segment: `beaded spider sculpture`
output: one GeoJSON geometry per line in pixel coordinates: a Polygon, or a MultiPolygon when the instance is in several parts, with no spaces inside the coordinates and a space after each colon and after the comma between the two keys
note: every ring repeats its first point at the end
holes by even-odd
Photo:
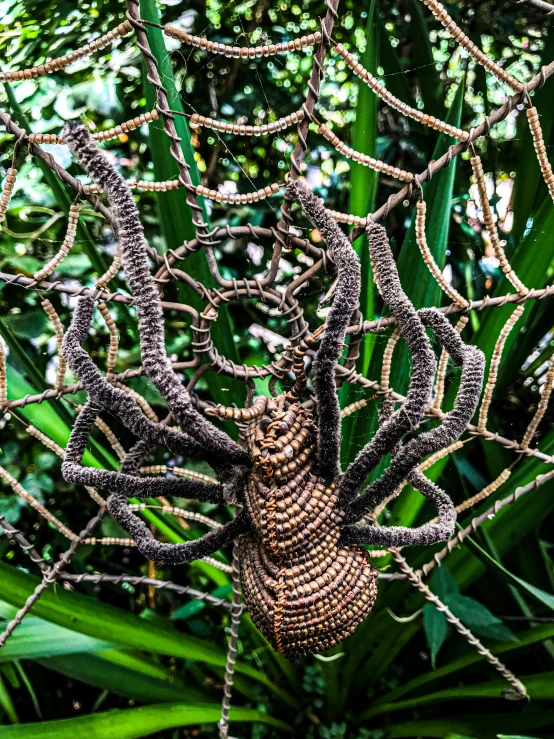
{"type": "Polygon", "coordinates": [[[408,395],[398,410],[388,396],[381,405],[379,429],[343,474],[340,468],[340,418],[335,373],[349,320],[357,306],[360,289],[360,264],[355,251],[319,199],[299,181],[288,184],[287,196],[298,204],[320,232],[337,267],[336,291],[326,324],[297,348],[292,369],[297,379],[292,389],[276,397],[259,396],[250,408],[236,409],[219,406],[209,409],[211,415],[247,424],[244,449],[197,411],[166,356],[162,311],[157,287],[149,271],[146,242],[133,197],[122,177],[99,149],[85,127],[69,123],[62,136],[90,176],[101,186],[112,206],[125,272],[136,306],[144,371],[164,398],[176,428],[147,419],[131,398],[104,378],[82,346],[90,328],[94,306],[93,296],[80,298],[64,342],[63,356],[88,393],[88,402],[76,420],[67,448],[62,471],[66,480],[108,492],[107,510],[135,541],[140,552],[148,559],[178,564],[210,555],[237,537],[244,598],[255,623],[276,649],[289,657],[315,653],[335,645],[352,633],[372,608],[376,595],[377,574],[363,545],[398,547],[421,544],[431,545],[452,537],[456,513],[448,495],[416,470],[422,459],[454,442],[468,425],[479,401],[485,362],[480,350],[465,344],[443,315],[434,309],[416,310],[403,292],[384,228],[368,219],[367,232],[377,283],[384,301],[394,316],[414,360],[408,395]],[[206,501],[244,504],[233,521],[197,540],[179,544],[159,543],[142,520],[129,510],[128,499],[167,495],[206,501]],[[82,467],[82,458],[92,425],[101,409],[112,413],[139,439],[116,472],[82,467]],[[422,421],[432,392],[436,360],[424,327],[431,327],[439,343],[462,368],[460,384],[454,406],[439,425],[402,443],[402,438],[422,421]],[[413,529],[357,523],[397,488],[406,479],[437,507],[437,521],[413,529]],[[217,475],[217,485],[193,479],[139,477],[141,460],[160,445],[183,457],[207,462],[217,475]],[[312,370],[317,419],[300,401],[306,386],[303,353],[321,337],[312,370]],[[393,461],[381,477],[360,492],[369,474],[388,453],[393,461]]]}

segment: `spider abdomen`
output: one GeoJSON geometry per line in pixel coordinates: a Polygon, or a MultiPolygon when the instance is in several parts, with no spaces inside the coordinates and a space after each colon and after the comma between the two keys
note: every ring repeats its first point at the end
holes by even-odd
{"type": "Polygon", "coordinates": [[[311,415],[293,403],[287,410],[272,414],[270,425],[265,423],[262,437],[260,420],[252,422],[249,436],[260,463],[256,466],[248,481],[245,500],[252,523],[252,531],[239,539],[242,584],[246,603],[256,625],[277,650],[290,657],[320,652],[335,645],[351,634],[370,611],[376,596],[376,573],[364,548],[339,543],[343,513],[339,506],[335,485],[327,485],[323,479],[312,472],[311,459],[316,431],[311,415]],[[276,436],[276,427],[282,435],[276,436]]]}

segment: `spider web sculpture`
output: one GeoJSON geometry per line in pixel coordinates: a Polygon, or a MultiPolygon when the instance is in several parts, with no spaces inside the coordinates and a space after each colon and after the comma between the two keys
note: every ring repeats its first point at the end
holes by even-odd
{"type": "MultiPolygon", "coordinates": [[[[116,231],[119,245],[111,268],[90,287],[48,281],[72,247],[79,210],[77,200],[70,210],[67,236],[59,252],[31,278],[0,273],[5,282],[79,297],[70,327],[65,331],[49,299],[42,304],[55,328],[61,357],[55,389],[8,401],[2,348],[0,402],[6,411],[85,388],[89,399],[78,415],[65,451],[38,429],[26,429],[63,457],[64,478],[85,486],[100,506],[99,514],[77,536],[30,495],[7,471],[0,469],[2,479],[72,541],[70,549],[50,568],[21,534],[3,518],[3,530],[26,550],[44,573],[42,583],[0,637],[2,646],[45,589],[55,580],[109,582],[109,575],[74,575],[63,571],[80,542],[129,545],[130,539],[101,540],[90,536],[107,509],[149,560],[177,563],[208,557],[233,540],[233,604],[211,598],[233,613],[220,733],[226,737],[241,604],[238,583],[239,567],[246,604],[258,626],[275,648],[290,657],[320,651],[346,638],[369,612],[375,598],[377,574],[370,560],[383,552],[363,546],[386,547],[401,569],[393,577],[406,577],[511,684],[513,698],[526,697],[524,685],[432,594],[422,579],[490,515],[554,476],[551,471],[497,502],[453,538],[456,513],[490,496],[509,477],[509,468],[479,494],[455,509],[450,497],[422,474],[433,461],[458,448],[464,431],[552,465],[554,459],[529,445],[545,412],[554,379],[552,364],[540,404],[521,443],[487,431],[487,418],[505,340],[522,313],[524,301],[550,296],[552,288],[533,290],[524,285],[505,256],[487,197],[483,168],[472,143],[524,103],[544,181],[554,199],[554,175],[546,155],[538,114],[528,95],[554,73],[554,62],[524,85],[477,48],[435,0],[421,0],[467,53],[515,93],[471,132],[456,128],[400,102],[332,36],[339,0],[329,0],[320,32],[281,44],[246,48],[226,46],[167,25],[160,27],[167,36],[211,53],[250,59],[316,46],[308,94],[301,109],[263,126],[232,124],[194,114],[190,125],[238,135],[265,135],[296,124],[298,133],[279,221],[273,230],[252,225],[208,230],[197,197],[228,203],[254,203],[279,191],[285,183],[273,183],[248,194],[221,193],[193,183],[181,151],[171,109],[148,40],[148,31],[135,0],[127,0],[127,19],[113,31],[78,50],[40,66],[1,74],[2,81],[11,82],[50,74],[132,32],[157,95],[155,110],[92,136],[84,127],[68,125],[59,136],[26,132],[1,110],[0,120],[20,147],[26,146],[107,220],[116,231]],[[434,260],[425,238],[425,204],[420,186],[469,147],[485,225],[500,266],[516,292],[496,298],[470,302],[448,283],[434,260]],[[419,176],[353,150],[315,117],[326,57],[331,52],[341,57],[351,70],[395,111],[459,140],[419,176]],[[206,359],[210,368],[251,385],[253,378],[271,377],[270,389],[290,371],[296,380],[288,392],[259,397],[244,409],[204,405],[183,385],[165,351],[162,302],[156,283],[176,279],[193,286],[208,305],[193,326],[196,368],[206,359]],[[331,211],[299,180],[310,122],[342,155],[407,184],[366,218],[331,211]],[[285,314],[292,328],[291,345],[281,358],[261,367],[239,366],[217,352],[209,335],[221,304],[255,297],[285,314]],[[447,308],[416,310],[402,289],[385,230],[378,222],[406,198],[416,198],[416,239],[430,274],[453,302],[447,308]],[[96,145],[161,118],[180,177],[166,182],[125,182],[96,145]],[[138,514],[147,504],[129,504],[129,498],[176,497],[237,505],[237,516],[223,527],[205,518],[212,531],[198,540],[176,545],[158,541],[138,514]],[[195,239],[160,257],[147,245],[130,188],[161,191],[184,187],[197,231],[195,239]],[[337,272],[336,288],[326,324],[311,332],[292,288],[283,296],[271,287],[283,250],[296,247],[316,262],[294,283],[298,286],[318,272],[337,272]],[[129,393],[125,382],[132,374],[116,375],[117,332],[108,307],[110,300],[136,305],[144,372],[165,399],[170,416],[161,423],[141,396],[129,393]],[[347,381],[382,396],[379,429],[343,474],[339,464],[341,418],[361,408],[367,399],[339,410],[336,386],[347,381]],[[274,240],[273,256],[265,279],[230,281],[221,277],[213,250],[223,239],[245,236],[274,240]],[[485,365],[482,353],[459,337],[469,311],[510,304],[517,306],[499,335],[475,426],[471,421],[480,397],[485,365]],[[379,515],[408,481],[437,508],[437,519],[415,529],[379,525],[379,515]],[[360,287],[360,265],[351,243],[366,232],[378,288],[392,315],[375,321],[355,321],[360,287]],[[380,384],[355,372],[358,345],[363,335],[396,325],[386,348],[380,384]],[[81,462],[93,425],[99,426],[122,458],[119,472],[83,467],[81,462]],[[111,337],[108,371],[104,377],[84,348],[96,303],[106,321],[111,337]],[[189,472],[160,477],[168,468],[144,466],[150,453],[160,446],[186,459],[209,461],[215,479],[189,472]],[[402,336],[413,358],[413,370],[406,398],[388,386],[392,352],[402,336]],[[94,181],[87,186],[71,176],[40,146],[66,143],[94,181]],[[174,265],[202,248],[218,287],[203,286],[174,265]],[[450,541],[417,573],[407,564],[399,549],[412,544],[430,545],[450,541]],[[461,366],[461,381],[452,411],[441,411],[448,357],[461,366]],[[326,242],[326,251],[297,236],[292,227],[295,202],[326,242]],[[120,420],[139,440],[126,452],[99,414],[105,410],[120,420]],[[206,418],[206,414],[238,423],[244,443],[235,442],[206,418]],[[106,287],[122,265],[133,297],[106,287]],[[392,459],[384,474],[363,488],[370,474],[389,453],[392,459]],[[425,328],[431,329],[443,350],[438,367],[425,328]],[[65,360],[80,381],[76,386],[64,386],[65,360]],[[307,388],[305,357],[312,357],[313,398],[307,388]],[[441,423],[419,434],[417,428],[428,417],[441,423]],[[446,318],[449,313],[463,314],[455,329],[446,318]],[[336,223],[354,225],[348,238],[336,223]],[[112,211],[96,195],[105,193],[112,211]],[[346,336],[349,341],[346,357],[341,356],[346,336]],[[158,268],[154,278],[150,272],[150,261],[158,268]]],[[[5,215],[17,175],[15,152],[0,198],[0,220],[5,215]]],[[[205,599],[209,596],[165,581],[133,579],[205,599]]],[[[202,520],[201,515],[164,503],[163,511],[202,520]]]]}

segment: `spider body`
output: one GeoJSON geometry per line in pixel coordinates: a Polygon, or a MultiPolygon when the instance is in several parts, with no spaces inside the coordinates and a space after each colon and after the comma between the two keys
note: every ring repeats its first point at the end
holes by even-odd
{"type": "Polygon", "coordinates": [[[199,412],[166,354],[163,314],[158,288],[150,273],[147,246],[136,205],[126,182],[101,152],[85,127],[71,124],[64,129],[63,138],[110,201],[122,253],[123,265],[136,308],[144,372],[166,401],[172,423],[156,423],[145,416],[131,398],[102,375],[83,347],[91,325],[95,298],[91,295],[80,297],[64,340],[63,355],[90,398],[73,426],[62,469],[66,480],[108,492],[107,509],[134,540],[138,549],[147,559],[176,565],[211,555],[237,538],[245,599],[255,622],[275,648],[289,656],[320,652],[349,636],[370,611],[376,595],[376,574],[363,545],[394,547],[434,544],[451,538],[455,525],[455,509],[448,495],[417,470],[422,459],[453,443],[467,427],[478,403],[484,372],[484,357],[478,349],[465,343],[444,315],[433,309],[416,310],[403,290],[385,229],[368,217],[366,230],[377,283],[383,302],[394,316],[413,359],[409,390],[399,409],[388,395],[380,408],[380,426],[344,472],[340,468],[341,433],[336,374],[349,324],[358,306],[361,278],[359,257],[320,199],[298,180],[289,183],[286,196],[299,203],[322,237],[337,269],[336,291],[325,325],[296,344],[290,366],[297,380],[291,390],[274,398],[259,397],[250,408],[210,407],[207,415],[246,424],[246,450],[199,412]],[[233,520],[198,539],[178,544],[157,541],[144,521],[129,509],[129,497],[149,498],[162,496],[190,498],[217,503],[238,503],[244,506],[233,520]],[[116,415],[138,439],[116,471],[83,467],[82,460],[94,421],[102,409],[116,415]],[[406,479],[437,508],[437,519],[414,528],[360,524],[365,515],[393,494],[406,479]],[[426,332],[426,326],[462,370],[455,403],[438,425],[402,442],[423,421],[432,396],[437,361],[426,332]],[[218,481],[208,484],[194,479],[140,477],[141,461],[159,446],[185,458],[208,462],[218,481]],[[313,402],[318,422],[299,401],[307,389],[303,354],[321,338],[312,362],[313,402]],[[365,488],[369,476],[389,453],[392,463],[365,488]]]}
{"type": "Polygon", "coordinates": [[[354,631],[372,607],[376,594],[376,572],[365,549],[356,545],[340,545],[341,525],[344,515],[338,504],[337,485],[328,483],[313,470],[317,430],[311,413],[284,394],[276,398],[260,397],[254,407],[262,413],[250,421],[246,430],[247,447],[254,464],[246,486],[244,499],[253,531],[240,537],[239,544],[243,593],[254,622],[276,649],[290,657],[313,653],[333,646],[354,631]]]}

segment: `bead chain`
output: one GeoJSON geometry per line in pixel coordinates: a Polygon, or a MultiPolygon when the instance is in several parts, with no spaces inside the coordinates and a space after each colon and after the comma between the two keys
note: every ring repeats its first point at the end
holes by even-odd
{"type": "Polygon", "coordinates": [[[162,28],[165,35],[180,41],[188,45],[217,54],[233,58],[247,58],[251,59],[289,53],[295,51],[299,51],[307,47],[321,43],[321,32],[317,32],[293,40],[288,42],[271,45],[252,47],[243,47],[233,46],[211,41],[205,37],[195,36],[168,24],[162,28]]]}
{"type": "Polygon", "coordinates": [[[304,119],[305,115],[303,109],[292,113],[273,122],[259,126],[245,125],[217,120],[203,116],[197,113],[193,114],[190,119],[190,127],[194,129],[202,126],[208,128],[224,133],[248,136],[257,136],[271,134],[280,131],[297,124],[304,119]]]}
{"type": "Polygon", "coordinates": [[[501,268],[506,277],[521,296],[525,296],[530,291],[520,280],[512,268],[505,254],[502,242],[500,241],[492,213],[486,189],[486,184],[481,160],[478,155],[473,155],[470,160],[478,190],[481,208],[483,212],[483,219],[492,245],[501,268]]]}
{"type": "Polygon", "coordinates": [[[388,175],[403,182],[410,182],[415,178],[413,174],[399,168],[388,164],[356,151],[343,142],[324,124],[319,124],[318,131],[333,146],[346,157],[351,159],[378,172],[388,175]]]}
{"type": "Polygon", "coordinates": [[[78,204],[71,204],[68,216],[68,226],[64,240],[59,250],[49,262],[42,268],[34,274],[34,278],[37,282],[43,280],[55,271],[57,267],[67,255],[73,245],[75,238],[78,220],[79,208],[78,204]]]}
{"type": "Polygon", "coordinates": [[[541,126],[537,109],[533,106],[526,110],[530,131],[532,135],[534,146],[544,180],[547,186],[552,199],[554,200],[554,175],[551,164],[548,160],[541,126]]]}
{"type": "Polygon", "coordinates": [[[512,329],[524,311],[524,305],[518,305],[510,317],[503,326],[496,343],[491,360],[488,376],[479,413],[477,428],[479,432],[485,431],[487,422],[488,412],[492,399],[492,397],[498,374],[499,367],[503,350],[507,339],[512,329]]]}
{"type": "Polygon", "coordinates": [[[440,287],[452,301],[465,308],[469,307],[469,302],[456,290],[448,283],[438,266],[428,246],[425,232],[426,214],[426,202],[423,200],[418,200],[416,207],[416,211],[415,232],[416,242],[419,248],[424,262],[440,287]]]}
{"type": "Polygon", "coordinates": [[[57,346],[58,365],[56,374],[55,389],[59,390],[63,388],[65,375],[67,364],[62,352],[62,348],[64,336],[64,330],[60,319],[52,303],[47,298],[43,298],[41,304],[49,319],[54,329],[57,346]]]}
{"type": "MultiPolygon", "coordinates": [[[[134,118],[112,128],[92,134],[92,138],[99,142],[103,142],[115,139],[127,133],[151,122],[159,119],[159,115],[157,109],[146,113],[142,114],[134,118]]],[[[63,145],[65,142],[63,138],[54,134],[42,133],[30,133],[28,136],[28,141],[33,144],[63,145]]]]}
{"type": "Polygon", "coordinates": [[[550,360],[544,383],[542,387],[540,400],[533,418],[529,424],[520,445],[524,450],[528,447],[546,411],[552,390],[554,381],[554,354],[550,360]]]}
{"type": "Polygon", "coordinates": [[[457,25],[445,9],[441,3],[436,0],[421,0],[431,11],[435,17],[443,26],[454,40],[468,52],[473,59],[509,87],[516,92],[522,92],[524,89],[524,85],[512,76],[479,49],[457,25]]]}
{"type": "Polygon", "coordinates": [[[404,103],[386,89],[384,85],[359,63],[352,53],[348,52],[341,43],[332,42],[336,53],[343,59],[348,66],[362,81],[388,105],[405,116],[409,117],[426,126],[464,142],[469,139],[469,133],[459,128],[453,126],[435,117],[417,110],[404,103]]]}
{"type": "Polygon", "coordinates": [[[52,60],[42,65],[26,69],[16,71],[0,73],[0,82],[17,81],[35,79],[53,73],[70,65],[80,59],[104,48],[112,42],[121,37],[131,32],[132,28],[130,22],[126,20],[111,31],[86,45],[61,57],[52,60]]]}
{"type": "Polygon", "coordinates": [[[5,215],[12,196],[17,174],[17,168],[9,167],[2,188],[2,193],[0,197],[0,224],[4,219],[5,215]]]}

